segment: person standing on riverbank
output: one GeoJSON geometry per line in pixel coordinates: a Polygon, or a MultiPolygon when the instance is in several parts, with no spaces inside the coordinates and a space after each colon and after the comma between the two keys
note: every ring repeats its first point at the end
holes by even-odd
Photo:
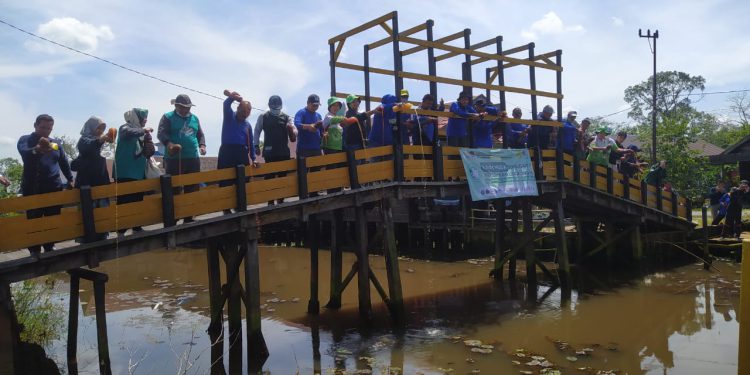
{"type": "MultiPolygon", "coordinates": [[[[28,135],[21,136],[17,144],[17,149],[22,158],[23,166],[21,189],[23,196],[29,196],[60,191],[65,188],[72,189],[73,177],[68,160],[60,140],[55,138],[49,138],[54,126],[54,119],[49,115],[43,114],[36,117],[34,124],[34,132],[28,135]],[[67,181],[62,183],[61,172],[67,181]]],[[[48,216],[59,215],[61,211],[61,206],[53,206],[26,210],[27,219],[33,219],[48,216]]],[[[43,246],[45,252],[54,251],[54,243],[46,243],[41,246],[30,246],[29,250],[32,257],[38,257],[43,246]]]]}

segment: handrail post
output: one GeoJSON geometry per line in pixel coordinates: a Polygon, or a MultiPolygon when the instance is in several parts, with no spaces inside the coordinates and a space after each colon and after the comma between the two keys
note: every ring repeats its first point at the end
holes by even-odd
{"type": "Polygon", "coordinates": [[[544,180],[543,168],[543,164],[542,149],[537,145],[534,149],[534,157],[532,160],[534,165],[533,165],[536,181],[544,180]]]}
{"type": "Polygon", "coordinates": [[[245,165],[238,165],[235,167],[236,173],[236,209],[238,212],[242,212],[246,211],[247,207],[246,184],[245,169],[245,165]]]}
{"type": "Polygon", "coordinates": [[[580,160],[579,156],[577,152],[574,152],[573,157],[573,178],[575,182],[580,182],[580,160]]]}
{"type": "Polygon", "coordinates": [[[306,162],[306,158],[298,153],[297,158],[297,166],[298,188],[298,195],[300,199],[308,198],[307,172],[306,162]]]}
{"type": "Polygon", "coordinates": [[[662,191],[661,187],[657,186],[655,186],[656,188],[656,208],[660,211],[662,211],[663,207],[663,203],[662,201],[663,197],[662,195],[662,191]]]}
{"type": "Polygon", "coordinates": [[[443,151],[442,146],[436,137],[433,143],[433,181],[444,181],[443,160],[443,151]]]}
{"type": "Polygon", "coordinates": [[[671,193],[672,209],[672,213],[674,216],[678,216],[678,212],[679,202],[677,198],[677,196],[673,190],[671,193]]]}
{"type": "Polygon", "coordinates": [[[358,180],[358,171],[357,166],[358,166],[355,154],[355,150],[348,149],[346,150],[347,164],[349,176],[350,189],[356,189],[360,187],[360,184],[358,180]]]}
{"type": "Polygon", "coordinates": [[[607,172],[606,183],[607,191],[610,195],[614,193],[614,177],[613,173],[614,173],[613,169],[609,167],[607,167],[607,172]]]}
{"type": "Polygon", "coordinates": [[[164,227],[173,227],[176,223],[174,204],[174,193],[172,187],[171,175],[160,175],[160,180],[162,211],[162,219],[164,227]]]}
{"type": "Polygon", "coordinates": [[[641,203],[646,206],[648,206],[648,184],[644,181],[642,179],[641,184],[641,203]]]}
{"type": "Polygon", "coordinates": [[[400,141],[398,142],[394,142],[393,146],[393,156],[394,180],[401,183],[404,179],[403,167],[404,163],[403,148],[400,141]]]}
{"type": "Polygon", "coordinates": [[[91,242],[96,241],[97,236],[95,227],[94,214],[94,203],[92,197],[91,186],[85,185],[80,187],[80,200],[84,234],[84,242],[91,242]]]}
{"type": "Polygon", "coordinates": [[[685,217],[687,221],[692,222],[692,201],[688,198],[686,198],[686,215],[685,217]]]}
{"type": "Polygon", "coordinates": [[[629,183],[630,178],[628,176],[624,176],[623,194],[625,199],[630,200],[630,181],[629,183]]]}
{"type": "Polygon", "coordinates": [[[564,162],[564,155],[563,151],[561,147],[557,147],[556,150],[555,158],[556,162],[556,170],[557,180],[565,180],[564,167],[565,167],[564,162]]]}

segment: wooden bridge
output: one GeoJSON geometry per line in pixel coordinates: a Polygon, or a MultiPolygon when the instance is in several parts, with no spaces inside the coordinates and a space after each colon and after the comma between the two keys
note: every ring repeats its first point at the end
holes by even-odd
{"type": "MultiPolygon", "coordinates": [[[[257,243],[265,225],[292,219],[315,223],[321,213],[354,210],[358,260],[346,277],[342,279],[341,248],[332,243],[332,294],[327,307],[338,307],[343,289],[358,275],[359,311],[366,319],[371,313],[370,282],[389,306],[396,320],[403,316],[392,206],[420,197],[469,197],[464,170],[457,148],[393,145],[338,154],[264,164],[257,168],[248,166],[102,186],[4,200],[0,201],[0,213],[13,215],[0,218],[0,250],[9,251],[34,245],[77,238],[96,239],[98,234],[139,226],[148,226],[162,223],[163,227],[126,236],[85,243],[43,254],[37,260],[29,256],[0,263],[0,278],[5,297],[10,295],[9,283],[57,272],[70,271],[72,279],[97,277],[76,270],[80,267],[94,268],[101,262],[146,251],[207,239],[212,310],[212,342],[219,339],[223,307],[229,299],[230,337],[238,334],[240,301],[244,301],[248,326],[249,358],[263,358],[265,346],[260,327],[257,243]],[[389,270],[388,292],[369,270],[366,216],[368,210],[380,211],[386,234],[386,262],[389,270]],[[148,193],[143,201],[94,209],[94,199],[115,200],[117,196],[139,192],[148,193]],[[27,219],[22,211],[54,205],[64,205],[61,215],[27,219]],[[176,188],[194,184],[209,185],[196,192],[175,195],[176,188]],[[227,280],[223,287],[219,275],[219,252],[225,260],[227,280]],[[201,215],[212,216],[190,223],[177,225],[178,219],[201,215]],[[244,290],[240,283],[240,264],[244,258],[244,290]],[[223,180],[235,181],[235,185],[220,187],[214,185],[223,180]],[[265,202],[285,198],[287,203],[267,206],[265,202]],[[236,213],[214,215],[233,208],[236,213]],[[286,177],[275,176],[285,171],[286,177]]],[[[515,278],[515,254],[523,250],[529,282],[535,283],[537,266],[547,274],[547,268],[534,257],[533,236],[549,222],[554,221],[558,238],[558,275],[564,284],[570,268],[566,234],[561,224],[566,217],[574,217],[582,221],[605,223],[605,237],[598,246],[578,255],[579,261],[604,249],[614,253],[614,243],[628,234],[634,239],[634,256],[640,257],[640,230],[690,230],[692,226],[688,201],[607,169],[554,150],[531,152],[540,194],[537,198],[516,198],[523,213],[521,229],[515,215],[507,227],[504,211],[497,215],[495,239],[496,263],[495,277],[502,278],[503,264],[509,260],[509,278],[515,278]],[[531,203],[554,210],[550,216],[533,229],[531,203]]],[[[307,244],[311,249],[311,293],[307,311],[318,313],[317,233],[308,233],[307,244]]],[[[596,228],[579,227],[579,233],[598,237],[596,228]]],[[[214,345],[220,352],[224,346],[214,345]]]]}
{"type": "MultiPolygon", "coordinates": [[[[355,228],[357,261],[344,277],[340,242],[331,234],[331,292],[327,308],[340,308],[342,291],[357,277],[358,309],[364,319],[371,317],[371,285],[386,304],[397,323],[404,319],[397,249],[406,245],[396,232],[399,225],[428,230],[409,209],[405,219],[395,222],[393,213],[426,198],[461,197],[465,203],[470,199],[458,148],[439,145],[407,146],[394,129],[394,145],[265,164],[257,168],[247,166],[70,190],[40,195],[0,200],[0,251],[25,255],[0,262],[0,373],[14,373],[18,332],[11,296],[10,283],[66,270],[72,276],[68,338],[68,373],[77,373],[76,340],[79,283],[81,278],[94,282],[101,373],[110,373],[103,294],[107,276],[92,270],[102,262],[152,250],[205,240],[207,244],[211,325],[212,373],[223,374],[223,313],[226,305],[229,327],[229,373],[242,372],[242,306],[246,316],[247,369],[258,370],[268,355],[261,328],[258,244],[268,226],[290,219],[308,223],[305,244],[310,250],[311,273],[308,313],[319,313],[318,254],[320,236],[317,222],[329,216],[333,233],[337,233],[345,216],[355,228]],[[387,276],[387,288],[369,271],[367,218],[381,221],[387,276]],[[65,241],[81,237],[83,242],[32,258],[20,249],[51,242],[65,241]],[[116,201],[117,196],[145,192],[144,201],[100,207],[93,203],[100,200],[116,201]],[[63,206],[61,215],[27,219],[24,211],[51,206],[63,206]],[[137,226],[150,226],[148,231],[97,241],[101,234],[137,226]],[[181,186],[206,185],[194,193],[179,193],[181,186]],[[179,219],[196,216],[197,221],[179,224],[179,219]],[[219,181],[233,181],[234,185],[219,187],[219,181]],[[282,199],[287,202],[270,206],[265,203],[282,199]],[[225,272],[220,272],[220,258],[225,264],[225,272]]],[[[535,298],[537,269],[558,281],[564,292],[570,293],[570,262],[581,262],[603,251],[611,263],[619,253],[616,245],[629,236],[628,256],[641,259],[643,246],[642,232],[676,231],[682,234],[692,229],[690,201],[557,150],[530,150],[540,196],[512,199],[508,215],[505,199],[494,202],[494,233],[495,264],[491,275],[497,279],[516,279],[516,258],[524,258],[530,291],[535,298]],[[557,275],[536,258],[535,244],[538,232],[554,221],[557,275]],[[569,252],[565,219],[576,220],[576,250],[569,252]],[[534,225],[532,205],[548,209],[551,214],[534,225]]],[[[396,94],[403,88],[403,78],[428,82],[432,96],[437,97],[437,83],[458,86],[469,93],[474,87],[499,92],[499,110],[505,110],[505,92],[531,97],[532,119],[504,119],[536,126],[561,126],[562,99],[561,50],[536,55],[533,43],[504,50],[501,35],[472,45],[468,29],[435,40],[432,20],[400,32],[396,12],[392,12],[330,39],[332,96],[347,96],[336,88],[336,68],[363,72],[365,107],[379,98],[370,95],[370,73],[393,77],[396,94]],[[364,46],[364,66],[339,61],[346,40],[370,28],[382,28],[388,36],[364,46]],[[429,75],[403,72],[402,57],[426,51],[429,75]],[[370,52],[389,43],[393,48],[393,70],[369,66],[370,52]],[[463,55],[461,79],[438,76],[436,62],[463,55]],[[555,99],[558,121],[539,121],[536,117],[538,96],[555,99]],[[505,85],[505,70],[523,66],[529,69],[529,88],[505,85]],[[555,92],[536,89],[536,70],[546,70],[556,74],[555,92]],[[472,67],[487,64],[485,82],[472,81],[472,67]],[[463,39],[463,49],[446,44],[463,39]],[[527,51],[529,59],[510,56],[527,51]],[[414,36],[425,31],[425,40],[414,36]],[[494,46],[495,52],[479,51],[494,46]],[[413,46],[402,50],[401,42],[413,46]]],[[[414,113],[450,117],[451,113],[414,109],[414,113]]],[[[398,115],[395,130],[404,125],[398,115]]]]}

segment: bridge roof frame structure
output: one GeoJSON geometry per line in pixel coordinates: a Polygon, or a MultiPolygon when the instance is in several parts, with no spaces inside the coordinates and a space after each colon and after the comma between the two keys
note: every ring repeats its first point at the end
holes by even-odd
{"type": "MultiPolygon", "coordinates": [[[[488,98],[492,91],[497,91],[500,97],[499,110],[506,110],[505,92],[529,95],[532,112],[532,119],[521,119],[516,122],[531,125],[562,126],[562,79],[561,50],[535,55],[534,50],[534,42],[509,49],[502,49],[503,36],[498,36],[474,44],[470,42],[471,29],[466,29],[437,39],[433,37],[434,20],[430,20],[399,32],[398,11],[392,11],[333,37],[328,40],[330,55],[329,63],[331,88],[330,93],[333,97],[346,98],[348,93],[337,91],[336,76],[337,68],[364,72],[364,94],[354,93],[365,100],[366,109],[370,110],[371,102],[379,102],[382,98],[370,95],[370,73],[391,76],[394,80],[394,94],[398,96],[405,78],[429,83],[432,96],[437,98],[437,83],[461,86],[465,92],[471,92],[473,88],[484,89],[488,98]],[[342,51],[348,38],[377,27],[383,28],[387,36],[363,46],[364,54],[364,64],[360,65],[340,61],[342,51]],[[391,43],[393,54],[393,70],[370,66],[369,61],[370,51],[391,43]],[[517,66],[527,66],[529,70],[529,88],[504,85],[504,70],[517,66]],[[466,60],[462,64],[462,79],[456,79],[437,75],[437,62],[461,56],[466,60]],[[427,50],[428,74],[403,71],[402,57],[427,50]],[[537,122],[537,96],[547,97],[556,100],[557,114],[557,121],[537,122]],[[555,92],[536,90],[536,69],[552,70],[556,73],[557,86],[555,92]],[[480,82],[472,80],[471,66],[482,63],[494,63],[493,67],[487,67],[484,81],[480,82]],[[460,38],[464,38],[464,47],[458,47],[447,44],[460,38]],[[510,56],[527,50],[529,54],[528,60],[510,56]],[[484,52],[480,50],[494,45],[496,49],[495,53],[484,52]],[[418,38],[414,35],[426,30],[426,38],[418,38]],[[402,49],[401,43],[409,44],[410,48],[402,49]],[[435,50],[443,51],[441,55],[435,56],[435,50]]],[[[454,117],[449,113],[442,113],[441,117],[454,117]]]]}

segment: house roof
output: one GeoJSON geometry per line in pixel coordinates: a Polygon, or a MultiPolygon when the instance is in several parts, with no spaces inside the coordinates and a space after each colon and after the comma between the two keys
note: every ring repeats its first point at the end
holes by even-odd
{"type": "MultiPolygon", "coordinates": [[[[705,157],[709,157],[721,154],[725,150],[720,147],[702,140],[696,140],[698,141],[688,144],[688,148],[695,151],[699,152],[701,156],[705,157]]],[[[635,135],[629,135],[624,143],[626,147],[627,145],[633,144],[641,148],[643,144],[639,138],[635,135]]]]}
{"type": "Polygon", "coordinates": [[[725,150],[721,153],[710,157],[710,162],[713,164],[731,164],[742,161],[746,162],[750,160],[750,135],[748,135],[725,150]]]}

